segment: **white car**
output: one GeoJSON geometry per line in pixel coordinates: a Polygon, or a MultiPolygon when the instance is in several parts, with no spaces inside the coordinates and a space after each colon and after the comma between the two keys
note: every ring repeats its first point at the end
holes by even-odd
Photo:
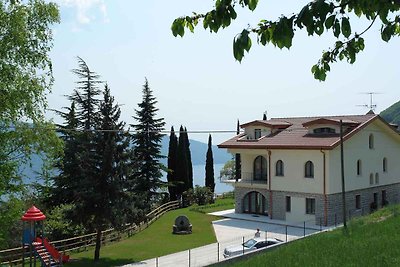
{"type": "Polygon", "coordinates": [[[252,238],[240,245],[236,245],[230,246],[226,248],[225,247],[224,254],[223,254],[225,258],[243,254],[251,251],[270,246],[279,243],[283,242],[284,241],[274,238],[270,238],[266,239],[262,238],[252,238]]]}

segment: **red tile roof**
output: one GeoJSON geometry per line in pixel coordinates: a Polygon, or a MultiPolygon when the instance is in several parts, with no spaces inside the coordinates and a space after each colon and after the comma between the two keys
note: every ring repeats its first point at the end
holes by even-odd
{"type": "Polygon", "coordinates": [[[261,138],[257,140],[249,140],[250,142],[242,138],[245,134],[241,134],[230,139],[217,146],[220,148],[238,148],[273,149],[332,149],[338,145],[340,140],[339,134],[308,134],[308,130],[305,126],[320,124],[337,124],[336,122],[342,121],[344,125],[352,125],[344,134],[344,139],[347,139],[363,128],[375,119],[379,119],[383,121],[378,115],[372,114],[367,114],[365,115],[326,116],[316,117],[280,118],[273,118],[266,121],[255,121],[241,125],[243,126],[256,125],[263,122],[266,127],[275,128],[274,125],[287,125],[284,130],[279,130],[275,133],[261,138]]]}

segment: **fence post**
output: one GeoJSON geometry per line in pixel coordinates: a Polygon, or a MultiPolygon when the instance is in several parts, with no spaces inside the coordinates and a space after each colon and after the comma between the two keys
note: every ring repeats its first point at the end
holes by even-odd
{"type": "Polygon", "coordinates": [[[159,261],[157,256],[156,259],[156,267],[158,267],[158,261],[159,261]]]}
{"type": "Polygon", "coordinates": [[[242,238],[242,254],[244,254],[244,244],[243,246],[244,242],[244,235],[242,238]]]}
{"type": "Polygon", "coordinates": [[[218,241],[217,246],[217,262],[221,261],[220,260],[220,245],[218,241]]]}
{"type": "Polygon", "coordinates": [[[303,225],[303,236],[305,236],[306,235],[305,222],[304,220],[303,225]]]}
{"type": "Polygon", "coordinates": [[[191,253],[190,249],[188,250],[189,254],[189,259],[188,266],[190,267],[191,263],[191,253]]]}
{"type": "Polygon", "coordinates": [[[285,229],[286,239],[286,243],[288,240],[288,233],[287,229],[288,227],[289,226],[285,225],[285,229]]]}

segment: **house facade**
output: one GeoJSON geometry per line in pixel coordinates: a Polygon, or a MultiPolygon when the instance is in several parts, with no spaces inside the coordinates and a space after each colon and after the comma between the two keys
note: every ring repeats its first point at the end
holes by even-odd
{"type": "Polygon", "coordinates": [[[388,204],[400,203],[400,136],[393,126],[386,123],[381,117],[371,112],[365,115],[345,116],[332,116],[272,119],[268,120],[258,120],[243,124],[244,133],[222,143],[218,148],[226,148],[231,154],[241,154],[241,177],[237,180],[225,180],[225,182],[233,184],[235,189],[235,212],[267,215],[271,218],[296,222],[306,221],[324,225],[332,225],[343,221],[342,206],[342,186],[340,132],[340,122],[342,120],[344,173],[345,180],[346,214],[351,217],[369,213],[370,211],[388,204]]]}

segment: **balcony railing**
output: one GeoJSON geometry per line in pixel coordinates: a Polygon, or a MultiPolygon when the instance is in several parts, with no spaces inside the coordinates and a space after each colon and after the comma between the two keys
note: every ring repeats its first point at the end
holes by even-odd
{"type": "MultiPolygon", "coordinates": [[[[256,184],[267,184],[267,176],[266,174],[262,175],[257,173],[255,174],[252,172],[242,172],[241,175],[241,179],[238,180],[239,183],[256,184]]],[[[221,177],[221,182],[229,183],[233,183],[236,182],[235,178],[232,179],[232,177],[227,177],[223,176],[225,177],[221,177]]]]}

